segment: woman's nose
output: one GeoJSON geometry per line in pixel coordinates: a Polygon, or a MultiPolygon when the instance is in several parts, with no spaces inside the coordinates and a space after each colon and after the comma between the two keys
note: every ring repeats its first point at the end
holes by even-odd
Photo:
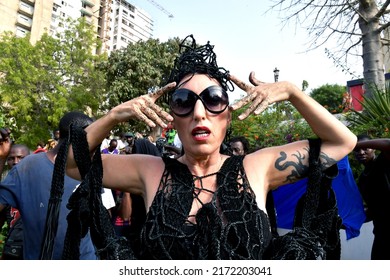
{"type": "Polygon", "coordinates": [[[206,114],[206,109],[203,104],[201,100],[198,99],[195,104],[194,107],[193,113],[193,117],[196,119],[200,118],[204,118],[206,114]]]}

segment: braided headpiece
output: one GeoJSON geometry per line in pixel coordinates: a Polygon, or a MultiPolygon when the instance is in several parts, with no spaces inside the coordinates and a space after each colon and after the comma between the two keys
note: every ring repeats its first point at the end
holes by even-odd
{"type": "Polygon", "coordinates": [[[169,78],[169,82],[176,82],[178,86],[179,83],[185,76],[190,75],[188,79],[191,79],[194,74],[205,74],[212,78],[214,78],[220,83],[221,87],[227,91],[231,91],[235,88],[230,80],[229,82],[229,71],[221,67],[218,67],[216,59],[216,55],[213,50],[214,47],[208,43],[202,46],[197,46],[193,35],[189,35],[181,42],[179,51],[180,55],[176,59],[169,78]]]}

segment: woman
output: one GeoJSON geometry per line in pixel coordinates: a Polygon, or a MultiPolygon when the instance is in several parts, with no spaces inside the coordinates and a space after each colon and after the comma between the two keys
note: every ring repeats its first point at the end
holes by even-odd
{"type": "MultiPolygon", "coordinates": [[[[302,114],[318,137],[322,139],[321,160],[324,168],[331,166],[354,149],[356,137],[324,108],[289,82],[264,83],[257,80],[252,72],[249,77],[251,85],[240,80],[217,65],[213,48],[209,43],[198,48],[193,38],[190,44],[182,44],[181,54],[175,62],[168,85],[156,92],[133,99],[117,106],[85,129],[91,152],[98,146],[110,130],[120,123],[134,118],[144,122],[151,127],[158,125],[165,128],[167,123],[172,122],[183,144],[183,155],[176,159],[162,158],[145,155],[112,156],[102,155],[104,174],[102,185],[143,196],[148,214],[141,233],[142,251],[137,253],[139,258],[154,259],[259,259],[266,258],[266,250],[271,239],[271,233],[265,205],[268,192],[286,183],[295,181],[307,175],[309,141],[301,141],[282,146],[262,149],[245,156],[228,156],[220,153],[220,148],[231,121],[232,111],[249,104],[248,108],[238,119],[243,120],[252,113],[259,114],[272,103],[287,100],[302,114]],[[230,106],[226,91],[233,88],[233,83],[248,94],[245,98],[230,106]],[[171,114],[164,111],[154,103],[157,99],[170,91],[169,97],[171,114]]],[[[75,178],[80,178],[71,151],[67,172],[75,178]]]]}

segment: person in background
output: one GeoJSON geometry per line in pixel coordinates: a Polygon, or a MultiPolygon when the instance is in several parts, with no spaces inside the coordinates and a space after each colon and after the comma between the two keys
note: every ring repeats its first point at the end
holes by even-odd
{"type": "Polygon", "coordinates": [[[111,133],[112,132],[108,133],[106,137],[102,142],[100,147],[101,151],[104,149],[109,147],[111,138],[111,133]]]}
{"type": "Polygon", "coordinates": [[[153,136],[149,135],[148,134],[147,138],[151,143],[155,145],[155,142],[153,136]]]}
{"type": "Polygon", "coordinates": [[[371,259],[376,260],[390,260],[390,240],[389,236],[390,222],[390,139],[386,138],[382,139],[372,139],[367,135],[362,134],[358,136],[358,142],[353,152],[355,157],[360,163],[364,165],[364,169],[358,177],[358,186],[366,206],[366,215],[368,219],[373,221],[373,229],[374,239],[371,252],[371,259]],[[376,156],[376,151],[380,152],[376,156]]]}
{"type": "Polygon", "coordinates": [[[11,147],[11,149],[9,154],[7,158],[7,163],[10,169],[16,165],[27,156],[30,154],[30,149],[26,146],[27,145],[14,143],[11,147]]]}
{"type": "Polygon", "coordinates": [[[231,138],[229,142],[231,151],[232,151],[233,155],[244,155],[248,153],[249,151],[250,145],[248,140],[243,136],[238,136],[231,138]]]}
{"type": "Polygon", "coordinates": [[[127,145],[126,138],[126,134],[128,133],[121,132],[120,131],[119,136],[113,138],[117,139],[118,143],[117,148],[120,152],[120,153],[124,153],[125,148],[127,145]]]}
{"type": "Polygon", "coordinates": [[[53,130],[53,139],[58,142],[60,138],[60,129],[57,129],[53,130]]]}
{"type": "Polygon", "coordinates": [[[59,137],[60,129],[56,129],[54,130],[53,131],[53,138],[48,139],[47,144],[45,148],[47,150],[55,149],[53,148],[58,144],[59,140],[59,137]]]}
{"type": "Polygon", "coordinates": [[[104,154],[119,154],[119,150],[117,148],[118,143],[116,139],[111,139],[109,145],[110,146],[106,148],[101,151],[103,155],[104,154]]]}
{"type": "Polygon", "coordinates": [[[124,149],[121,150],[121,154],[131,154],[134,146],[134,144],[137,139],[137,137],[131,132],[126,132],[124,135],[124,141],[125,145],[124,149]]]}
{"type": "MultiPolygon", "coordinates": [[[[4,245],[2,255],[2,259],[15,260],[19,260],[23,259],[23,224],[21,219],[19,210],[13,207],[9,206],[5,210],[0,213],[5,213],[8,226],[8,231],[4,245]]],[[[8,168],[11,169],[20,162],[26,157],[30,154],[30,149],[26,145],[20,144],[13,144],[7,159],[8,168]]],[[[0,228],[3,228],[3,223],[0,221],[0,228]]]]}
{"type": "MultiPolygon", "coordinates": [[[[92,153],[112,128],[131,119],[136,119],[152,127],[159,126],[166,127],[167,123],[172,122],[182,142],[183,154],[176,159],[137,154],[119,156],[102,154],[103,183],[105,187],[143,196],[147,214],[139,238],[140,250],[135,253],[139,259],[244,259],[256,260],[270,258],[268,250],[272,237],[266,206],[266,199],[268,192],[287,182],[293,182],[308,176],[309,140],[257,150],[244,156],[228,156],[220,153],[220,149],[232,120],[232,111],[245,107],[238,120],[244,120],[251,114],[258,115],[274,103],[288,100],[294,106],[321,140],[321,167],[326,169],[351,152],[356,145],[356,137],[349,129],[317,102],[294,85],[284,81],[269,83],[258,81],[252,71],[249,77],[249,83],[244,82],[217,65],[214,45],[198,45],[192,35],[188,36],[180,46],[180,53],[175,62],[166,86],[154,92],[136,97],[113,108],[106,114],[85,129],[89,148],[92,153]],[[247,93],[246,97],[229,106],[228,91],[234,88],[233,84],[247,93]],[[170,113],[163,110],[156,102],[163,94],[168,99],[170,113]]],[[[67,174],[75,178],[81,178],[70,146],[67,164],[67,174]]]]}
{"type": "MultiPolygon", "coordinates": [[[[72,123],[83,127],[90,125],[93,121],[90,117],[80,112],[69,112],[62,117],[59,124],[60,132],[59,144],[52,149],[45,153],[32,154],[26,157],[19,163],[10,170],[7,176],[0,184],[0,211],[3,211],[8,205],[19,209],[23,225],[23,258],[29,260],[35,260],[40,259],[40,254],[44,236],[46,222],[46,218],[50,195],[55,159],[62,143],[65,143],[69,135],[69,128],[72,123]]],[[[65,175],[64,190],[59,211],[58,229],[54,243],[54,249],[52,259],[61,259],[67,225],[66,217],[70,210],[66,207],[69,198],[80,182],[65,175]]],[[[80,247],[80,259],[96,259],[95,248],[88,232],[81,242],[80,247]]],[[[9,136],[4,144],[0,144],[0,159],[7,158],[10,151],[9,136]]]]}

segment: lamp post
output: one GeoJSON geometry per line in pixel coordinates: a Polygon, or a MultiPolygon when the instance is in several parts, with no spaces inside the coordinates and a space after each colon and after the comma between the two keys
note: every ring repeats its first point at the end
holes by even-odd
{"type": "Polygon", "coordinates": [[[274,75],[274,81],[277,82],[278,82],[279,74],[279,69],[278,69],[275,67],[274,71],[273,69],[274,75]]]}
{"type": "MultiPolygon", "coordinates": [[[[278,82],[279,74],[279,68],[278,70],[276,66],[274,70],[273,69],[274,75],[274,81],[275,83],[278,82]]],[[[279,111],[279,103],[276,103],[276,109],[278,113],[279,111]]],[[[277,114],[277,118],[279,118],[279,114],[277,114]]]]}

